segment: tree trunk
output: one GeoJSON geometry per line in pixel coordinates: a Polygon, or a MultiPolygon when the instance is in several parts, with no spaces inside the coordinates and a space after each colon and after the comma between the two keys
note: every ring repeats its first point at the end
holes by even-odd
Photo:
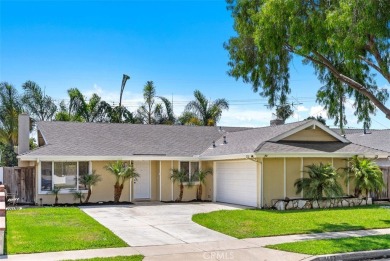
{"type": "Polygon", "coordinates": [[[88,203],[92,192],[91,193],[91,188],[88,188],[88,191],[87,196],[84,202],[84,203],[88,203]]]}
{"type": "Polygon", "coordinates": [[[197,196],[197,200],[200,200],[198,201],[202,200],[202,184],[200,184],[198,185],[197,196]]]}
{"type": "Polygon", "coordinates": [[[115,183],[114,188],[114,202],[117,203],[118,203],[121,196],[121,195],[123,188],[123,184],[120,185],[117,181],[117,183],[115,183]]]}
{"type": "Polygon", "coordinates": [[[183,197],[184,186],[181,182],[180,187],[180,192],[179,196],[178,201],[181,202],[183,197]]]}
{"type": "Polygon", "coordinates": [[[58,203],[58,195],[56,193],[55,200],[55,205],[59,204],[58,203]]]}
{"type": "Polygon", "coordinates": [[[368,205],[368,202],[369,192],[366,188],[366,205],[368,205]]]}

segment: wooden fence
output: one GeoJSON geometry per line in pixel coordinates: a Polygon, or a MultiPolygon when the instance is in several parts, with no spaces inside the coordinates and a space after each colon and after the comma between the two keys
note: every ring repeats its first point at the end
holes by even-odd
{"type": "Polygon", "coordinates": [[[23,203],[35,203],[36,177],[35,171],[35,167],[4,167],[3,172],[3,183],[7,189],[7,193],[12,195],[19,199],[18,202],[23,203]]]}
{"type": "Polygon", "coordinates": [[[390,186],[390,167],[383,167],[381,168],[383,175],[384,185],[385,185],[382,191],[374,192],[376,193],[371,193],[374,200],[390,200],[389,196],[390,186]]]}

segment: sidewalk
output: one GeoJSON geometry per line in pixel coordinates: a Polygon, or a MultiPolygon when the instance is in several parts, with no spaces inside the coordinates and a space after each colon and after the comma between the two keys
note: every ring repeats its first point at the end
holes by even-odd
{"type": "Polygon", "coordinates": [[[3,256],[0,259],[5,259],[13,261],[32,260],[49,261],[69,259],[81,259],[97,257],[107,257],[120,255],[125,256],[140,254],[145,256],[144,261],[186,260],[190,261],[195,260],[246,260],[244,261],[259,260],[268,261],[277,260],[296,261],[310,258],[310,256],[301,254],[280,251],[264,248],[265,245],[314,239],[324,239],[375,235],[390,234],[390,229],[375,229],[373,230],[366,230],[322,233],[314,234],[294,235],[270,237],[241,239],[243,240],[234,239],[223,241],[182,244],[155,246],[114,248],[83,250],[30,254],[26,254],[3,256]]]}

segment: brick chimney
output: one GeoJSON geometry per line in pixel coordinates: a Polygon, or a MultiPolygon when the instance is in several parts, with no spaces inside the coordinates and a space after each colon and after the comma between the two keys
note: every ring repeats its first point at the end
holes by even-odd
{"type": "Polygon", "coordinates": [[[24,113],[23,113],[18,116],[18,151],[17,151],[19,155],[29,151],[29,147],[30,127],[30,118],[28,114],[24,113]]]}

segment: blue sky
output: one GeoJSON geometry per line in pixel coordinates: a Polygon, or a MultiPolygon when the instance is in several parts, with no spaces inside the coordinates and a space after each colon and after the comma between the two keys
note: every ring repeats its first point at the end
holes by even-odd
{"type": "MultiPolygon", "coordinates": [[[[153,80],[158,94],[173,99],[176,114],[180,114],[188,101],[192,99],[193,90],[198,89],[211,99],[226,98],[231,104],[229,111],[223,113],[220,125],[243,126],[261,126],[268,125],[273,113],[265,107],[266,99],[251,91],[251,86],[235,80],[227,75],[228,54],[223,48],[223,43],[235,33],[232,27],[233,23],[224,1],[78,1],[8,1],[0,0],[0,80],[11,83],[20,90],[23,82],[32,80],[45,88],[46,92],[58,101],[67,97],[66,89],[77,86],[87,97],[95,92],[108,102],[118,102],[121,82],[123,72],[131,76],[127,84],[124,96],[125,104],[133,112],[142,101],[142,89],[147,80],[153,80]]],[[[291,67],[291,101],[300,105],[296,106],[296,114],[289,121],[301,120],[311,115],[320,114],[326,117],[326,111],[314,102],[316,90],[321,86],[309,66],[303,66],[299,60],[295,59],[291,67]]],[[[390,128],[390,121],[386,120],[380,111],[373,119],[372,128],[390,128]]],[[[353,116],[351,104],[347,104],[349,127],[361,127],[353,116]]],[[[333,121],[327,120],[328,125],[332,125],[333,121]]],[[[382,86],[388,87],[383,81],[382,86]]]]}

